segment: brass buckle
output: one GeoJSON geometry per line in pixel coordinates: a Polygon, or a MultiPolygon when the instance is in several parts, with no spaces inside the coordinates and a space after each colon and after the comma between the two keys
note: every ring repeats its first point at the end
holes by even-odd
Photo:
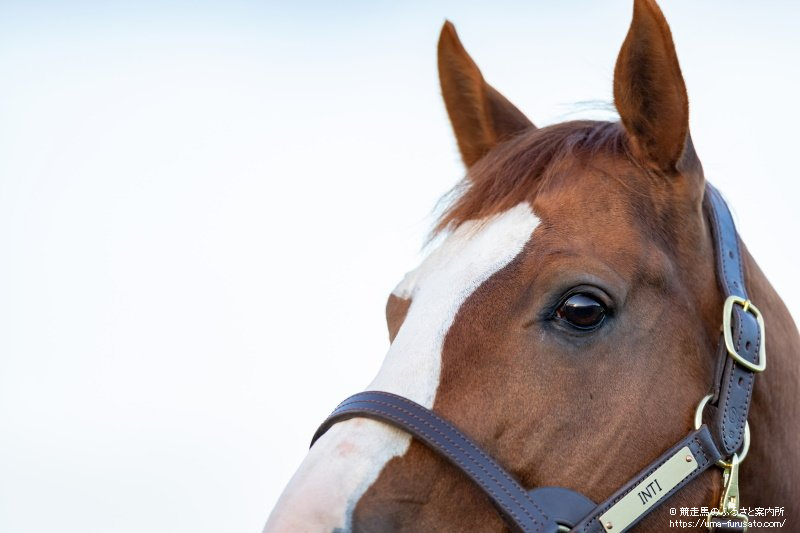
{"type": "Polygon", "coordinates": [[[737,363],[753,372],[759,373],[764,371],[766,367],[765,336],[765,327],[762,315],[758,308],[749,301],[735,295],[731,295],[725,301],[723,311],[723,329],[724,339],[728,355],[734,359],[737,363]],[[759,363],[755,364],[749,361],[738,354],[734,345],[731,327],[731,322],[734,304],[740,305],[744,312],[749,312],[756,318],[760,332],[760,342],[758,358],[759,363]]]}

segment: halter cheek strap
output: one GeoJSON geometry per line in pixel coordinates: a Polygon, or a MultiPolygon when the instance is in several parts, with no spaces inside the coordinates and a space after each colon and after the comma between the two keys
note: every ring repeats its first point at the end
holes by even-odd
{"type": "Polygon", "coordinates": [[[729,456],[741,448],[743,444],[755,375],[766,368],[766,357],[763,320],[759,311],[749,302],[745,283],[742,257],[738,237],[730,211],[718,191],[709,185],[705,197],[705,210],[708,214],[716,249],[717,278],[722,292],[726,298],[723,314],[723,328],[719,344],[718,377],[714,383],[712,403],[714,436],[724,455],[729,456]]]}
{"type": "Polygon", "coordinates": [[[312,440],[312,446],[333,424],[355,417],[373,418],[404,430],[452,463],[482,489],[511,528],[526,533],[554,533],[558,531],[581,533],[621,532],[627,530],[714,464],[725,467],[724,488],[719,511],[723,516],[709,514],[706,525],[713,531],[746,531],[747,516],[739,514],[738,485],[739,449],[744,459],[749,442],[747,419],[755,374],[764,370],[766,365],[763,321],[757,308],[747,299],[739,240],[728,207],[716,189],[707,184],[704,205],[714,238],[719,283],[725,298],[723,327],[718,354],[717,370],[711,394],[702,401],[695,416],[696,428],[641,471],[610,497],[598,505],[579,493],[564,488],[544,487],[527,491],[498,463],[478,445],[449,422],[432,411],[406,398],[381,391],[363,392],[350,397],[337,407],[318,429],[312,440]],[[704,407],[710,398],[711,425],[702,424],[704,407]]]}

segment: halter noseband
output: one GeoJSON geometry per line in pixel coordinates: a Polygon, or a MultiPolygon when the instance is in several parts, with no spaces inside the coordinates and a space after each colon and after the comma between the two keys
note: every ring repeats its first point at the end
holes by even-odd
{"type": "Polygon", "coordinates": [[[724,491],[718,508],[710,512],[705,523],[710,530],[747,531],[748,517],[739,512],[738,468],[749,447],[749,431],[747,420],[755,375],[766,368],[764,325],[761,313],[747,298],[739,240],[729,208],[717,190],[707,184],[704,206],[712,231],[718,280],[724,297],[722,334],[717,349],[717,365],[711,391],[700,403],[695,414],[695,429],[641,471],[610,497],[599,505],[575,491],[556,487],[542,487],[527,491],[498,463],[479,446],[449,422],[432,411],[406,398],[381,391],[368,391],[353,395],[338,406],[321,425],[314,436],[311,445],[334,424],[355,417],[372,418],[404,430],[452,463],[483,490],[512,529],[526,533],[552,533],[563,531],[587,533],[624,532],[715,463],[723,468],[724,491]],[[708,424],[702,423],[706,406],[708,424]]]}

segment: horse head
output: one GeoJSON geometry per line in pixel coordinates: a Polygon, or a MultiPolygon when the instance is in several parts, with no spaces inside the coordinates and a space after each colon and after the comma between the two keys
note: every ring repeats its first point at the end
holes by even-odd
{"type": "MultiPolygon", "coordinates": [[[[447,418],[476,441],[525,487],[563,486],[601,502],[690,429],[696,405],[714,379],[723,297],[717,282],[712,234],[704,212],[705,176],[690,136],[687,93],[668,24],[653,0],[635,0],[632,23],[615,65],[613,91],[620,122],[574,121],[539,128],[485,80],[448,21],[441,30],[438,63],[443,96],[467,172],[437,226],[440,243],[419,267],[407,274],[388,298],[386,313],[391,344],[380,371],[368,388],[400,394],[447,418]]],[[[404,432],[372,419],[354,418],[335,425],[316,442],[282,496],[265,531],[502,531],[507,527],[486,498],[459,470],[404,432]]],[[[770,460],[768,450],[788,451],[798,431],[798,362],[790,360],[800,344],[790,315],[750,255],[744,250],[744,276],[770,327],[767,334],[772,366],[754,391],[751,424],[755,437],[742,484],[743,499],[787,507],[786,516],[799,516],[800,507],[785,496],[791,479],[800,479],[797,457],[787,462],[770,460]]],[[[671,508],[711,505],[721,489],[719,475],[707,470],[672,499],[671,508]]],[[[662,507],[639,524],[642,530],[663,530],[668,510],[662,507]]]]}

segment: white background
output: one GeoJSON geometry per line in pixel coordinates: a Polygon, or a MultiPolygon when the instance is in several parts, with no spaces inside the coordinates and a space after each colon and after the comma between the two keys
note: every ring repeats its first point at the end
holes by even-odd
{"type": "MultiPolygon", "coordinates": [[[[317,423],[344,397],[363,388],[375,373],[388,344],[383,315],[385,298],[404,272],[416,265],[436,201],[463,173],[439,94],[434,55],[439,28],[446,17],[452,20],[489,81],[540,125],[586,116],[609,117],[580,102],[610,102],[613,64],[630,20],[631,1],[421,2],[294,2],[99,2],[0,2],[0,532],[257,532],[302,457],[317,423]]],[[[796,2],[664,1],[690,93],[694,139],[708,176],[731,199],[744,240],[798,318],[798,129],[800,68],[796,2]]]]}

